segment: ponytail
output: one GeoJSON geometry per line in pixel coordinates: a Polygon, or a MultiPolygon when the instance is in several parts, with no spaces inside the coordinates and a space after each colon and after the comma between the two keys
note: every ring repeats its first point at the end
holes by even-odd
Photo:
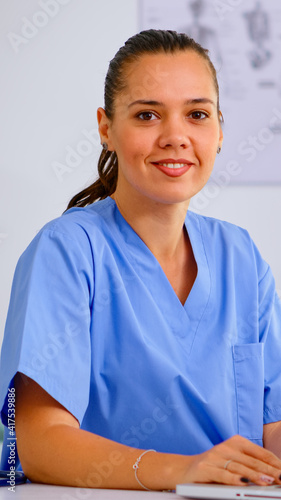
{"type": "Polygon", "coordinates": [[[98,162],[98,170],[99,178],[92,184],[74,196],[70,201],[67,207],[67,210],[73,207],[82,207],[91,204],[100,199],[103,199],[113,194],[116,188],[118,171],[118,162],[116,153],[105,149],[103,149],[98,162]]]}

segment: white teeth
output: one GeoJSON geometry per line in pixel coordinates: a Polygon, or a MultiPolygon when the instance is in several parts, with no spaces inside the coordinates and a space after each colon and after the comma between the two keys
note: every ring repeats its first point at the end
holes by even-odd
{"type": "Polygon", "coordinates": [[[161,163],[162,166],[172,169],[178,169],[186,166],[186,164],[178,163],[161,163]]]}

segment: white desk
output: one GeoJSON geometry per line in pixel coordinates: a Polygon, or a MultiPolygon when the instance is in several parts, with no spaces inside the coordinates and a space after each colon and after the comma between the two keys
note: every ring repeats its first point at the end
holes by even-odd
{"type": "Polygon", "coordinates": [[[157,492],[125,490],[90,489],[43,485],[32,483],[15,486],[15,493],[8,490],[8,487],[4,486],[0,487],[0,500],[10,500],[14,499],[19,500],[178,500],[183,498],[174,493],[168,492],[157,492]]]}

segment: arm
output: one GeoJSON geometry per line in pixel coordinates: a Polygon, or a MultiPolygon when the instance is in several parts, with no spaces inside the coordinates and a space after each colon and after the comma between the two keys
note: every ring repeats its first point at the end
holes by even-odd
{"type": "MultiPolygon", "coordinates": [[[[133,465],[143,450],[131,448],[80,429],[77,420],[64,408],[31,379],[19,373],[15,377],[16,391],[16,426],[18,449],[23,470],[32,481],[71,486],[125,489],[141,489],[134,476],[133,465]]],[[[174,489],[177,483],[186,482],[217,482],[240,485],[246,484],[240,481],[243,476],[258,484],[269,484],[261,478],[265,474],[271,475],[278,483],[281,470],[281,461],[270,452],[253,444],[240,436],[235,436],[228,440],[199,455],[189,456],[161,453],[147,453],[141,461],[138,476],[141,482],[148,488],[156,490],[174,489]],[[231,462],[226,470],[224,466],[229,459],[231,462]]]]}
{"type": "Polygon", "coordinates": [[[276,421],[278,422],[268,423],[270,424],[265,424],[263,428],[263,435],[264,447],[272,452],[281,459],[281,421],[276,421]]]}
{"type": "MultiPolygon", "coordinates": [[[[112,441],[89,432],[79,429],[79,423],[71,414],[36,383],[27,377],[18,373],[15,380],[16,394],[16,430],[19,455],[24,472],[32,481],[69,486],[130,489],[140,489],[140,485],[136,481],[132,467],[142,451],[112,441]]],[[[185,469],[191,458],[157,453],[157,466],[155,457],[156,453],[148,453],[141,462],[138,473],[139,479],[148,487],[152,489],[171,489],[175,484],[175,480],[182,478],[185,469]],[[157,477],[152,471],[157,468],[157,477]],[[173,472],[171,465],[173,461],[173,472]]]]}

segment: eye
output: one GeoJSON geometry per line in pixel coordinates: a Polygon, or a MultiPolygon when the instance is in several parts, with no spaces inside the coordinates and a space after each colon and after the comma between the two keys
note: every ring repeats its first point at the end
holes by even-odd
{"type": "Polygon", "coordinates": [[[144,121],[151,121],[157,119],[157,116],[152,112],[148,111],[144,111],[140,113],[138,113],[137,118],[144,121]]]}
{"type": "Polygon", "coordinates": [[[208,117],[208,114],[206,112],[198,111],[194,111],[188,116],[195,120],[200,121],[198,120],[202,120],[208,117]]]}

